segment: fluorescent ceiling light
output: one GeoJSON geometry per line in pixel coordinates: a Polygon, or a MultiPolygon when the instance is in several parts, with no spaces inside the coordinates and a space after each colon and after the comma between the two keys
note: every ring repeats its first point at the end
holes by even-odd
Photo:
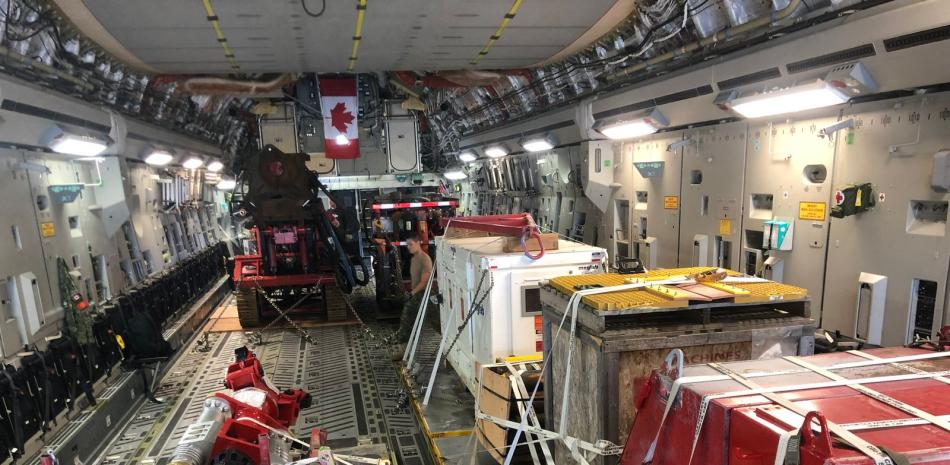
{"type": "Polygon", "coordinates": [[[193,157],[186,160],[182,165],[185,169],[194,170],[200,168],[204,163],[202,159],[195,157],[193,157]]]}
{"type": "Polygon", "coordinates": [[[175,158],[172,154],[167,151],[161,150],[153,150],[146,156],[144,161],[149,165],[158,166],[162,166],[166,165],[171,162],[175,158]]]}
{"type": "Polygon", "coordinates": [[[224,179],[216,184],[217,189],[222,190],[233,190],[236,184],[235,180],[231,179],[224,179]]]}
{"type": "Polygon", "coordinates": [[[527,152],[539,152],[553,149],[555,145],[552,139],[546,135],[541,136],[531,136],[523,138],[520,142],[520,144],[527,152]]]}
{"type": "Polygon", "coordinates": [[[623,115],[619,117],[599,121],[595,124],[593,129],[610,139],[616,140],[629,139],[656,133],[660,128],[668,126],[668,120],[657,108],[645,112],[633,115],[623,115]]]}
{"type": "Polygon", "coordinates": [[[90,136],[73,134],[67,133],[60,130],[59,134],[52,137],[49,141],[47,146],[55,152],[65,154],[86,157],[91,157],[98,156],[107,149],[108,144],[105,140],[90,136]]]}
{"type": "Polygon", "coordinates": [[[487,156],[493,158],[505,157],[508,153],[507,149],[501,145],[494,145],[486,148],[484,151],[487,156]]]}
{"type": "Polygon", "coordinates": [[[458,155],[459,160],[465,163],[470,163],[477,160],[478,156],[474,152],[470,151],[463,151],[458,155]]]}
{"type": "Polygon", "coordinates": [[[350,141],[344,134],[338,134],[335,138],[335,143],[342,146],[349,145],[350,141]]]}
{"type": "Polygon", "coordinates": [[[224,166],[222,162],[215,160],[208,164],[209,165],[205,168],[211,172],[218,172],[222,170],[224,166]]]}
{"type": "Polygon", "coordinates": [[[824,80],[819,79],[811,83],[750,96],[737,98],[729,102],[731,109],[745,118],[756,118],[797,112],[831,106],[846,103],[850,97],[824,80]]]}
{"type": "Polygon", "coordinates": [[[659,128],[655,125],[645,121],[632,121],[617,124],[607,127],[602,128],[599,132],[610,139],[618,140],[623,139],[627,139],[639,137],[655,133],[659,128]]]}
{"type": "Polygon", "coordinates": [[[444,172],[444,177],[449,180],[454,181],[462,180],[467,178],[467,175],[463,171],[459,169],[460,170],[453,170],[444,172]]]}

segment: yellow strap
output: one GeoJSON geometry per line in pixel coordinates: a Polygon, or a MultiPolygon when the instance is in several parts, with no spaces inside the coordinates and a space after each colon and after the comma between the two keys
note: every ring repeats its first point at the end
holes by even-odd
{"type": "Polygon", "coordinates": [[[357,18],[350,56],[348,62],[348,66],[347,71],[352,72],[355,68],[358,57],[358,53],[361,40],[366,7],[366,0],[359,0],[359,3],[357,7],[357,18]]]}
{"type": "Polygon", "coordinates": [[[519,9],[523,0],[515,0],[511,7],[505,15],[499,26],[473,60],[470,64],[473,65],[477,65],[483,57],[487,55],[489,51],[497,40],[501,37],[503,32],[508,26],[510,22],[515,16],[519,9]]]}

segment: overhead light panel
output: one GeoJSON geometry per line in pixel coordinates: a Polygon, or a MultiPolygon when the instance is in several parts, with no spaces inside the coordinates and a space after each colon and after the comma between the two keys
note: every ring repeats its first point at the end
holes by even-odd
{"type": "Polygon", "coordinates": [[[473,151],[462,151],[458,156],[459,160],[465,163],[469,163],[473,162],[479,158],[473,151]]]}
{"type": "Polygon", "coordinates": [[[215,160],[213,161],[207,165],[206,169],[211,172],[218,172],[222,170],[224,166],[222,162],[215,160]]]}
{"type": "Polygon", "coordinates": [[[217,183],[216,188],[219,190],[232,190],[235,188],[236,184],[235,180],[231,179],[224,179],[217,183]]]}
{"type": "Polygon", "coordinates": [[[155,166],[162,166],[166,165],[171,162],[174,158],[173,154],[168,151],[164,150],[160,150],[156,149],[151,151],[146,155],[144,160],[147,164],[155,166]]]}
{"type": "Polygon", "coordinates": [[[48,129],[41,138],[40,143],[55,152],[63,154],[85,157],[94,157],[99,155],[106,150],[111,142],[107,137],[100,137],[95,135],[72,133],[57,125],[55,125],[48,129]]]}
{"type": "Polygon", "coordinates": [[[746,118],[755,118],[785,114],[826,107],[846,103],[850,98],[823,80],[819,79],[811,83],[760,94],[737,98],[729,103],[732,110],[746,118]]]}
{"type": "Polygon", "coordinates": [[[194,170],[200,168],[204,163],[202,159],[195,157],[191,157],[181,164],[183,167],[190,170],[194,170]]]}
{"type": "Polygon", "coordinates": [[[551,136],[547,135],[540,135],[536,136],[530,136],[523,138],[519,143],[527,152],[537,152],[550,150],[554,148],[556,144],[551,136]]]}
{"type": "Polygon", "coordinates": [[[778,115],[822,108],[845,103],[855,96],[873,93],[877,90],[877,86],[866,67],[860,63],[850,63],[834,67],[824,79],[816,79],[807,83],[747,96],[739,97],[726,102],[731,109],[745,118],[754,118],[778,115]]]}
{"type": "Polygon", "coordinates": [[[643,136],[655,133],[660,129],[669,125],[667,118],[660,112],[658,108],[654,108],[648,111],[635,114],[623,115],[598,121],[594,124],[593,129],[610,139],[617,140],[629,139],[643,136]]]}
{"type": "Polygon", "coordinates": [[[503,145],[493,145],[488,147],[484,151],[486,156],[493,158],[498,158],[506,156],[508,152],[507,148],[503,145]]]}
{"type": "Polygon", "coordinates": [[[444,172],[444,176],[447,180],[454,181],[464,180],[468,177],[462,169],[451,169],[444,172]]]}

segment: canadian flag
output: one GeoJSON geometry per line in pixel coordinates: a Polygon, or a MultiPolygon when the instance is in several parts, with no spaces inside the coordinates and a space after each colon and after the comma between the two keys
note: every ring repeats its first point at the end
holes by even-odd
{"type": "Polygon", "coordinates": [[[320,78],[319,87],[324,124],[325,146],[325,154],[328,159],[354,159],[360,156],[357,121],[358,105],[356,82],[356,78],[320,78]]]}

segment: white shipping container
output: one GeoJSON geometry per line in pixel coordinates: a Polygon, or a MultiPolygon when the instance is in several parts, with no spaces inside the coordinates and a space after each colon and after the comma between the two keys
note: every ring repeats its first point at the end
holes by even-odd
{"type": "Polygon", "coordinates": [[[475,302],[488,292],[482,303],[482,308],[474,314],[446,358],[472,393],[476,392],[478,367],[504,357],[539,354],[542,350],[540,285],[543,280],[573,274],[601,273],[608,263],[606,249],[560,239],[558,249],[547,251],[542,258],[534,261],[520,252],[508,253],[503,252],[506,237],[457,238],[447,239],[440,237],[436,240],[437,248],[436,272],[443,303],[440,307],[440,318],[443,334],[448,334],[447,345],[459,333],[458,329],[475,302]],[[478,285],[483,273],[485,277],[477,297],[478,285]]]}

